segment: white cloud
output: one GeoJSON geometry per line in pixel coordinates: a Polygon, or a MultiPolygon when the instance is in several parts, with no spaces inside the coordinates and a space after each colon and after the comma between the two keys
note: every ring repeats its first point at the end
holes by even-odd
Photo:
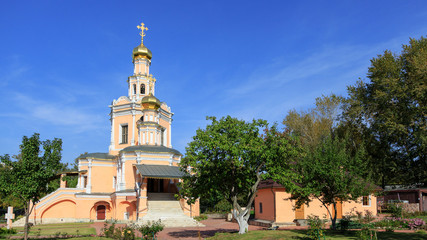
{"type": "Polygon", "coordinates": [[[23,111],[23,114],[8,113],[19,117],[32,118],[37,121],[48,124],[71,128],[76,132],[82,132],[86,130],[92,130],[97,129],[104,125],[105,116],[95,113],[88,112],[88,111],[81,108],[68,106],[65,104],[61,104],[57,102],[48,102],[36,99],[17,93],[14,99],[19,107],[19,111],[23,111]]]}

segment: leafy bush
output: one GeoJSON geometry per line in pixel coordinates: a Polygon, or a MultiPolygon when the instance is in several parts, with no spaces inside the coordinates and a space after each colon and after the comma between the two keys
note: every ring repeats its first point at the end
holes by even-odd
{"type": "Polygon", "coordinates": [[[405,218],[398,218],[393,217],[389,218],[386,218],[382,220],[375,223],[374,226],[377,227],[384,228],[386,229],[391,228],[395,229],[396,228],[405,229],[409,229],[413,230],[415,229],[419,229],[426,224],[423,219],[415,218],[411,219],[405,218]]]}
{"type": "Polygon", "coordinates": [[[214,206],[214,208],[216,212],[220,212],[225,213],[230,212],[230,209],[234,208],[233,207],[231,203],[230,203],[225,199],[224,199],[220,201],[214,206]]]}
{"type": "Polygon", "coordinates": [[[362,228],[361,230],[356,233],[357,239],[360,240],[378,240],[376,231],[372,230],[368,228],[362,228]]]}
{"type": "Polygon", "coordinates": [[[199,216],[194,217],[195,220],[200,221],[208,219],[207,215],[202,214],[199,216]]]}
{"type": "Polygon", "coordinates": [[[12,234],[16,234],[17,233],[16,229],[12,228],[10,229],[4,228],[0,228],[0,235],[12,234]]]}
{"type": "Polygon", "coordinates": [[[375,218],[375,217],[373,213],[374,212],[368,211],[370,210],[365,210],[364,222],[367,223],[368,223],[372,222],[375,218]]]}
{"type": "Polygon", "coordinates": [[[308,215],[307,223],[309,226],[308,232],[307,234],[309,239],[315,239],[317,240],[321,238],[324,238],[325,234],[323,229],[325,224],[325,220],[321,219],[317,216],[310,215],[309,217],[308,215]]]}
{"type": "Polygon", "coordinates": [[[337,229],[340,229],[341,231],[345,231],[349,229],[349,227],[351,220],[351,216],[343,216],[343,218],[341,220],[337,225],[337,229]]]}
{"type": "Polygon", "coordinates": [[[150,222],[150,220],[147,224],[139,225],[134,225],[134,228],[141,232],[143,239],[152,240],[150,239],[155,239],[156,234],[164,229],[164,225],[161,222],[161,220],[157,220],[159,221],[154,221],[150,222]]]}
{"type": "Polygon", "coordinates": [[[127,226],[121,227],[117,227],[115,226],[115,222],[113,222],[108,228],[107,223],[104,224],[103,233],[105,236],[106,237],[117,240],[135,240],[135,233],[133,228],[126,225],[127,226]]]}
{"type": "Polygon", "coordinates": [[[389,211],[390,211],[392,216],[395,217],[402,217],[403,215],[403,209],[401,205],[397,204],[388,204],[387,206],[389,211]]]}

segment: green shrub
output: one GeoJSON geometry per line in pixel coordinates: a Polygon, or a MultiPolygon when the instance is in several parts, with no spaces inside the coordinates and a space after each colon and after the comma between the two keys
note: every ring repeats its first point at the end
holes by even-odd
{"type": "Polygon", "coordinates": [[[309,217],[308,215],[307,223],[309,226],[309,227],[307,235],[309,239],[315,239],[317,240],[323,238],[324,240],[325,236],[324,231],[323,229],[325,224],[325,220],[321,219],[317,216],[310,215],[309,217]]]}
{"type": "Polygon", "coordinates": [[[355,234],[358,240],[378,240],[377,234],[376,231],[372,230],[368,228],[363,228],[355,234]]]}
{"type": "Polygon", "coordinates": [[[134,228],[140,232],[142,233],[143,239],[152,240],[150,239],[155,239],[156,234],[164,229],[164,225],[161,222],[161,220],[157,220],[159,221],[154,221],[150,222],[150,220],[147,224],[139,225],[134,225],[134,228]]]}
{"type": "Polygon", "coordinates": [[[403,209],[401,205],[397,204],[388,204],[387,207],[388,205],[388,210],[390,211],[392,216],[395,217],[402,217],[403,215],[403,209]]]}
{"type": "Polygon", "coordinates": [[[214,206],[214,208],[216,212],[220,212],[225,213],[230,212],[230,211],[233,207],[231,203],[230,203],[225,199],[224,199],[220,201],[214,206]]]}
{"type": "Polygon", "coordinates": [[[10,229],[4,228],[0,228],[0,235],[4,235],[15,234],[17,233],[16,229],[12,228],[10,229]]]}
{"type": "Polygon", "coordinates": [[[338,228],[342,231],[344,231],[348,230],[351,222],[352,222],[351,220],[351,216],[344,216],[341,220],[337,225],[337,229],[338,228]]]}
{"type": "Polygon", "coordinates": [[[202,214],[199,216],[194,217],[195,220],[200,221],[208,219],[208,216],[203,214],[202,214]]]}
{"type": "Polygon", "coordinates": [[[123,227],[117,227],[115,226],[115,222],[113,222],[109,227],[106,222],[104,225],[103,232],[104,236],[115,240],[135,240],[135,233],[133,228],[127,225],[123,227]]]}

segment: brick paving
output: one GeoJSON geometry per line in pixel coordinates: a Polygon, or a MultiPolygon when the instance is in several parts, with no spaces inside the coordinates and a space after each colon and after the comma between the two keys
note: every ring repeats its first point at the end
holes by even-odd
{"type": "MultiPolygon", "coordinates": [[[[218,232],[238,232],[238,223],[228,222],[223,219],[208,219],[201,221],[206,227],[188,227],[166,228],[156,235],[159,240],[179,239],[188,240],[199,239],[199,234],[202,239],[214,236],[218,232]]],[[[96,228],[97,234],[101,234],[101,230],[104,226],[104,222],[95,222],[90,226],[96,228]]],[[[248,230],[259,230],[265,228],[263,227],[250,225],[248,230]]],[[[117,224],[117,226],[122,226],[125,224],[117,224]]]]}

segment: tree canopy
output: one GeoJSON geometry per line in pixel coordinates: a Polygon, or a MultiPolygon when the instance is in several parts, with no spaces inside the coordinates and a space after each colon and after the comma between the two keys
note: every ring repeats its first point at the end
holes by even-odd
{"type": "Polygon", "coordinates": [[[280,141],[298,138],[292,142],[298,152],[291,157],[288,152],[275,151],[276,161],[267,167],[267,176],[285,187],[297,202],[296,207],[309,203],[315,199],[319,200],[327,209],[333,225],[335,228],[336,216],[336,206],[338,202],[351,200],[356,202],[362,195],[370,195],[371,185],[367,180],[369,173],[365,159],[365,152],[362,144],[356,141],[354,136],[342,126],[339,117],[343,99],[333,94],[316,98],[316,104],[315,108],[299,112],[292,109],[283,121],[286,126],[285,131],[281,133],[276,129],[276,133],[267,135],[270,148],[280,145],[280,141]],[[333,206],[331,210],[327,207],[333,206]]]}
{"type": "Polygon", "coordinates": [[[401,54],[397,55],[387,50],[382,54],[372,59],[368,72],[368,82],[360,81],[348,88],[349,96],[346,102],[343,116],[347,126],[353,128],[353,132],[359,132],[366,144],[371,167],[379,178],[378,183],[383,186],[390,184],[427,183],[427,116],[427,39],[421,36],[420,40],[410,38],[409,45],[403,45],[401,54]]]}
{"type": "Polygon", "coordinates": [[[183,179],[181,194],[192,199],[214,195],[218,195],[230,202],[233,206],[233,213],[235,218],[238,222],[240,228],[239,233],[244,233],[248,230],[248,226],[247,222],[250,214],[250,209],[255,197],[256,190],[265,166],[266,157],[264,155],[265,144],[260,132],[260,130],[268,126],[265,120],[255,120],[248,122],[227,116],[218,120],[214,117],[206,117],[212,122],[204,129],[198,129],[195,136],[186,149],[186,155],[181,162],[181,169],[187,173],[183,179]]]}
{"type": "Polygon", "coordinates": [[[29,138],[24,135],[20,149],[20,154],[16,157],[16,161],[12,160],[8,154],[0,157],[1,162],[4,164],[4,169],[0,177],[0,190],[3,194],[10,195],[19,200],[24,206],[26,218],[25,223],[25,240],[28,236],[28,218],[33,208],[35,203],[46,193],[48,184],[57,174],[62,165],[60,164],[62,147],[62,140],[58,139],[41,141],[39,134],[36,133],[29,138]],[[43,151],[41,150],[42,145],[43,151]]]}
{"type": "Polygon", "coordinates": [[[361,148],[354,154],[347,149],[348,142],[348,138],[341,139],[335,136],[328,135],[318,143],[314,149],[304,148],[304,152],[300,155],[301,157],[289,161],[287,156],[278,158],[274,165],[269,166],[268,171],[268,176],[280,184],[284,186],[287,191],[292,194],[292,198],[297,200],[296,207],[307,204],[316,199],[320,201],[328,211],[332,224],[333,228],[335,228],[337,213],[336,207],[338,202],[347,201],[356,201],[362,196],[369,195],[373,185],[370,185],[366,179],[367,168],[364,159],[364,152],[361,148]]]}
{"type": "Polygon", "coordinates": [[[308,147],[314,147],[325,137],[330,134],[333,127],[337,122],[338,116],[341,110],[340,107],[342,104],[343,98],[334,94],[326,96],[318,97],[315,103],[316,107],[305,111],[298,111],[294,109],[289,111],[283,122],[287,129],[294,135],[298,136],[304,145],[308,147]]]}

